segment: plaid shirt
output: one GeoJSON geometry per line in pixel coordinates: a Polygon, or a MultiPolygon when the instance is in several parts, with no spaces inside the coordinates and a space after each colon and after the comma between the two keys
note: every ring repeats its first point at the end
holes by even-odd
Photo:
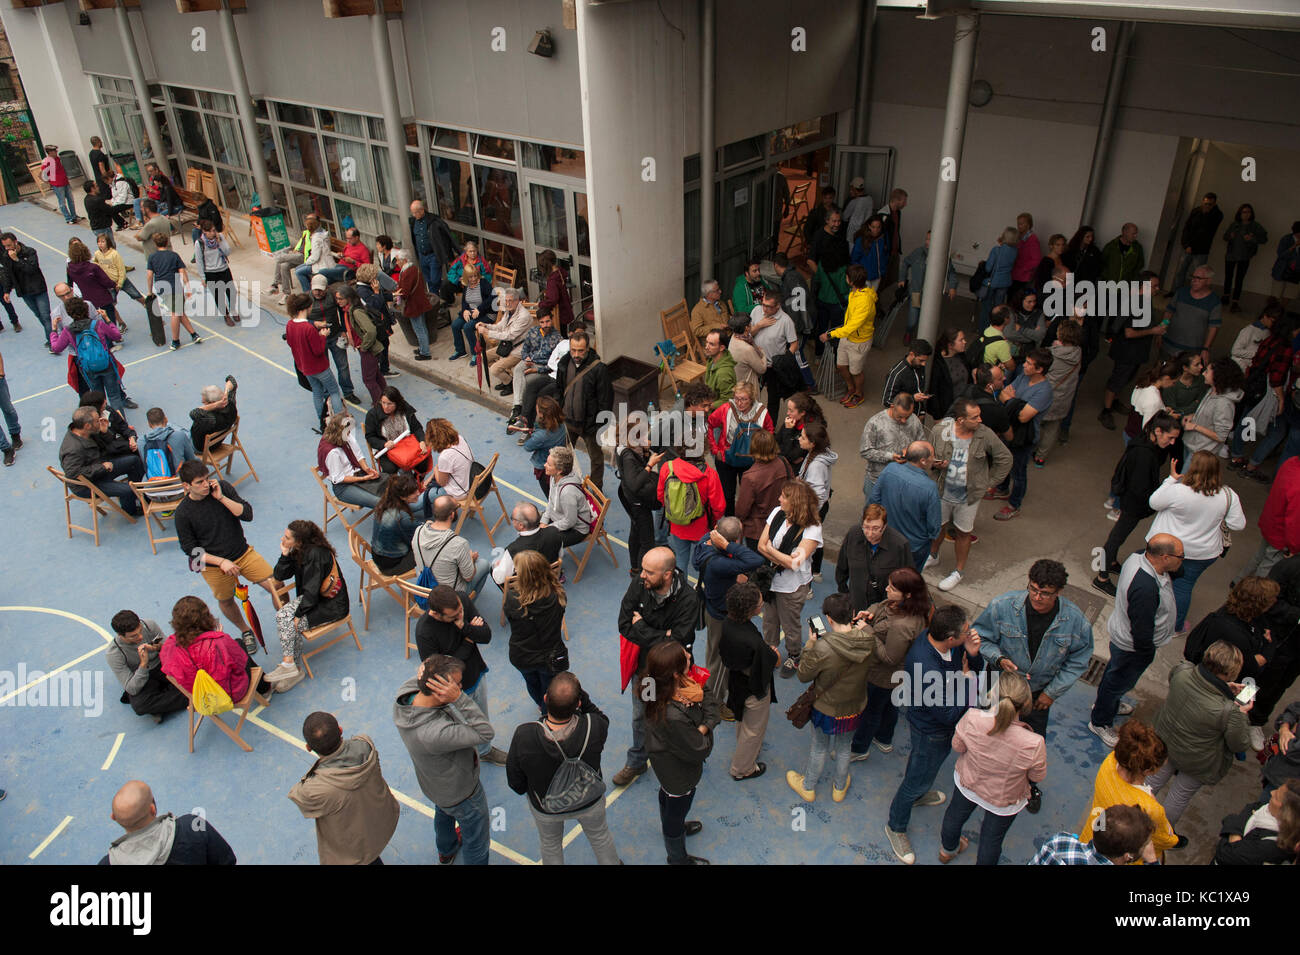
{"type": "Polygon", "coordinates": [[[531,359],[536,366],[542,366],[546,365],[551,353],[560,340],[560,332],[554,328],[548,333],[543,335],[539,326],[534,326],[528,331],[522,340],[520,359],[531,359]]]}
{"type": "Polygon", "coordinates": [[[1260,343],[1253,360],[1247,372],[1247,378],[1261,367],[1267,367],[1268,384],[1272,387],[1281,387],[1285,385],[1292,366],[1293,350],[1282,337],[1271,335],[1260,343]]]}
{"type": "Polygon", "coordinates": [[[1076,834],[1061,832],[1048,839],[1029,864],[1034,865],[1111,865],[1110,860],[1098,853],[1093,845],[1080,842],[1076,834]]]}

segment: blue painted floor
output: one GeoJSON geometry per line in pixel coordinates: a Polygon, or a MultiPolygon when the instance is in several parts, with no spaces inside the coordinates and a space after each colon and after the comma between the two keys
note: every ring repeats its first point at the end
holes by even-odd
{"type": "MultiPolygon", "coordinates": [[[[256,714],[243,731],[255,752],[245,754],[215,728],[203,726],[189,755],[184,713],[157,725],[118,703],[120,689],[102,659],[110,618],[126,607],[166,625],[171,605],[183,594],[211,595],[173,542],[152,555],[143,524],[104,518],[99,549],[85,534],[67,538],[59,488],[48,473],[78,397],[66,384],[66,364],[40,348],[40,326],[18,302],[24,332],[0,334],[0,349],[26,441],[14,467],[0,469],[0,531],[6,567],[0,582],[0,676],[0,784],[10,795],[0,806],[0,863],[94,863],[122,831],[109,819],[111,796],[124,781],[140,777],[152,786],[160,811],[201,812],[231,843],[241,863],[316,863],[315,831],[284,795],[313,761],[298,737],[303,718],[315,709],[335,712],[346,733],[364,732],[376,739],[388,783],[403,796],[401,822],[383,858],[390,863],[431,863],[435,857],[431,814],[390,717],[395,690],[417,667],[403,657],[401,607],[378,592],[361,653],[345,642],[312,659],[316,675],[256,714]],[[51,683],[18,694],[32,673],[64,667],[92,692],[75,706],[18,706],[51,683]]],[[[142,309],[127,301],[126,389],[142,407],[128,417],[143,432],[145,409],[161,405],[174,425],[184,425],[203,385],[238,377],[241,435],[259,475],[238,487],[255,509],[248,540],[273,560],[280,533],[291,518],[322,519],[319,487],[305,471],[316,460],[311,397],[296,384],[280,325],[265,312],[259,325],[234,329],[204,319],[205,343],[173,353],[152,346],[142,309]]],[[[848,799],[834,805],[826,781],[807,807],[785,785],[785,771],[804,768],[810,729],[795,731],[782,715],[801,687],[782,679],[762,755],[769,772],[755,782],[735,783],[726,771],[734,744],[734,724],[722,724],[691,815],[705,824],[690,849],[716,863],[894,863],[882,828],[907,756],[907,734],[900,724],[895,751],[855,765],[848,799]]],[[[601,552],[593,556],[582,582],[568,586],[572,668],[613,720],[604,762],[607,779],[621,767],[630,736],[630,703],[618,695],[617,607],[628,582],[626,548],[615,545],[618,568],[601,552]]],[[[1045,835],[1078,826],[1104,746],[1085,730],[1092,689],[1079,686],[1054,706],[1043,811],[1017,819],[1004,845],[1005,862],[1025,862],[1045,835]]],[[[394,380],[422,417],[447,416],[466,434],[480,460],[501,451],[498,473],[507,507],[538,490],[529,464],[498,416],[408,374],[394,380]]],[[[610,822],[621,857],[630,864],[663,863],[653,774],[610,794],[610,822]]],[[[503,768],[483,766],[482,777],[497,823],[493,864],[537,860],[538,840],[527,806],[505,785],[503,768]]],[[[518,723],[534,716],[521,679],[507,661],[508,631],[494,626],[494,641],[486,647],[491,715],[504,749],[518,723]]],[[[24,204],[3,208],[0,224],[38,251],[50,285],[61,276],[67,239],[89,231],[66,226],[52,213],[24,204]]],[[[915,810],[911,831],[919,863],[936,863],[942,807],[915,810]]],[[[335,522],[329,537],[342,553],[359,628],[355,567],[347,559],[345,530],[335,522]]],[[[499,619],[500,597],[492,587],[478,605],[491,624],[499,619]]],[[[627,518],[615,503],[608,524],[613,537],[626,541],[627,518]]],[[[465,529],[476,549],[490,550],[483,528],[471,519],[465,529]]],[[[572,863],[594,861],[581,836],[567,850],[572,863]]],[[[143,257],[123,248],[138,284],[143,279],[143,257]]],[[[951,792],[951,760],[936,785],[951,792]]],[[[261,619],[271,621],[270,604],[259,591],[261,619]]],[[[834,588],[831,580],[816,587],[818,601],[834,588]]],[[[978,814],[966,833],[977,842],[978,814]]],[[[973,864],[974,850],[954,864],[973,864]]]]}

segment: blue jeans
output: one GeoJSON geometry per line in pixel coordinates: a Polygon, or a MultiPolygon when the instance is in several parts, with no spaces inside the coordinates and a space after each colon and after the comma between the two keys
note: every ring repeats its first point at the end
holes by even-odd
{"type": "Polygon", "coordinates": [[[873,739],[878,740],[885,745],[891,745],[898,718],[898,710],[892,702],[892,689],[868,684],[868,693],[866,706],[852,741],[851,751],[856,754],[867,752],[873,739]]]}
{"type": "Polygon", "coordinates": [[[46,345],[48,346],[52,330],[51,316],[49,298],[45,292],[37,295],[25,295],[20,297],[37,318],[44,330],[46,338],[46,345]]]}
{"type": "Polygon", "coordinates": [[[527,693],[541,711],[546,712],[545,696],[553,675],[549,669],[519,669],[524,681],[527,693]]]}
{"type": "Polygon", "coordinates": [[[1292,427],[1290,433],[1287,438],[1280,456],[1278,460],[1278,468],[1290,458],[1300,455],[1300,427],[1292,427]]]}
{"type": "Polygon", "coordinates": [[[926,561],[931,555],[931,542],[913,543],[913,554],[915,569],[920,573],[926,561]]]}
{"type": "MultiPolygon", "coordinates": [[[[1249,463],[1252,468],[1257,468],[1287,436],[1289,428],[1285,418],[1280,415],[1274,417],[1266,433],[1259,439],[1253,452],[1250,457],[1249,463]]],[[[1241,436],[1241,427],[1233,430],[1230,448],[1231,457],[1240,457],[1244,450],[1244,442],[1241,436]]]]}
{"type": "MultiPolygon", "coordinates": [[[[310,285],[313,275],[313,265],[303,264],[293,270],[304,293],[310,294],[310,285]]],[[[335,266],[320,269],[318,273],[324,276],[332,283],[344,280],[347,269],[342,266],[335,266]]]]}
{"type": "MultiPolygon", "coordinates": [[[[485,718],[490,718],[488,706],[488,698],[486,690],[486,672],[485,668],[473,689],[466,692],[482,712],[485,718]]],[[[476,747],[480,759],[484,759],[490,752],[493,744],[489,741],[476,747]]]]}
{"type": "Polygon", "coordinates": [[[74,222],[77,216],[70,185],[51,186],[60,210],[68,223],[74,222]]]}
{"type": "Polygon", "coordinates": [[[108,496],[114,498],[124,511],[134,516],[139,516],[141,512],[137,497],[127,482],[143,480],[145,472],[143,459],[134,453],[112,457],[112,470],[92,480],[98,489],[108,496]]]}
{"type": "Polygon", "coordinates": [[[111,226],[100,229],[93,229],[92,233],[97,237],[101,235],[106,235],[112,237],[113,233],[113,227],[111,226]]]}
{"type": "Polygon", "coordinates": [[[641,697],[641,685],[639,677],[634,675],[628,686],[628,692],[631,696],[632,708],[632,743],[627,752],[626,767],[643,770],[647,763],[647,753],[645,747],[645,705],[641,697]]]}
{"type": "Polygon", "coordinates": [[[451,323],[452,335],[455,353],[464,354],[472,352],[474,348],[476,325],[484,319],[473,319],[467,320],[458,315],[451,323]]]}
{"type": "Polygon", "coordinates": [[[305,375],[312,388],[312,396],[318,418],[324,418],[326,398],[330,398],[333,412],[338,413],[344,410],[345,406],[342,394],[337,381],[328,367],[325,371],[314,375],[305,375]]]}
{"type": "Polygon", "coordinates": [[[678,796],[668,794],[661,786],[658,792],[658,800],[661,822],[661,827],[667,851],[669,864],[680,864],[686,861],[688,854],[685,849],[685,825],[696,791],[693,787],[688,793],[678,796]]]}
{"type": "Polygon", "coordinates": [[[464,865],[487,865],[489,860],[490,837],[489,824],[490,813],[484,790],[480,782],[467,798],[456,804],[447,806],[435,805],[435,841],[438,852],[444,856],[456,851],[457,842],[455,828],[459,822],[463,841],[462,852],[464,865]]]}
{"type": "Polygon", "coordinates": [[[347,348],[341,348],[334,344],[335,340],[331,340],[327,346],[337,372],[337,381],[344,396],[353,394],[354,385],[351,377],[347,348]]]}
{"type": "Polygon", "coordinates": [[[10,396],[7,380],[4,375],[0,375],[0,411],[4,417],[7,428],[7,435],[4,430],[0,430],[0,452],[9,450],[11,446],[10,439],[19,437],[21,429],[18,417],[10,396]]]}
{"type": "Polygon", "coordinates": [[[888,827],[896,833],[905,833],[910,822],[910,816],[914,803],[931,788],[942,766],[951,751],[952,729],[936,735],[929,735],[921,732],[909,723],[911,750],[902,782],[890,805],[888,827]]]}
{"type": "Polygon", "coordinates": [[[1012,450],[1013,464],[1010,479],[1010,497],[1007,504],[1014,509],[1019,509],[1027,492],[1028,466],[1031,454],[1031,449],[1027,447],[1012,450]]]}
{"type": "Polygon", "coordinates": [[[110,406],[119,411],[125,412],[125,402],[117,372],[110,357],[110,367],[101,372],[91,372],[81,369],[82,374],[91,390],[98,390],[104,393],[110,406]]]}
{"type": "Polygon", "coordinates": [[[1193,589],[1198,579],[1218,558],[1202,559],[1184,559],[1180,573],[1173,576],[1172,585],[1177,612],[1176,629],[1181,630],[1187,614],[1193,589]]]}
{"type": "Polygon", "coordinates": [[[439,261],[435,252],[418,254],[418,264],[427,286],[430,297],[437,304],[441,283],[441,270],[439,261]]]}
{"type": "Polygon", "coordinates": [[[481,594],[483,585],[491,570],[491,564],[486,557],[480,556],[475,563],[472,579],[465,584],[463,593],[470,593],[481,594]]]}
{"type": "Polygon", "coordinates": [[[654,541],[656,546],[667,546],[671,535],[670,534],[669,524],[666,517],[665,509],[660,508],[654,511],[654,541]]]}
{"type": "MultiPolygon", "coordinates": [[[[981,824],[976,864],[982,866],[998,865],[1005,836],[1018,814],[1000,815],[984,810],[984,816],[981,824]]],[[[975,810],[980,808],[954,785],[951,798],[942,823],[941,832],[941,845],[946,852],[953,853],[957,851],[963,826],[975,810]]]]}
{"type": "Polygon", "coordinates": [[[420,355],[430,355],[430,339],[429,330],[425,314],[422,314],[409,319],[417,339],[417,350],[420,355]]]}
{"type": "Polygon", "coordinates": [[[1154,658],[1154,649],[1143,651],[1132,651],[1120,649],[1112,642],[1110,646],[1110,658],[1098,686],[1095,702],[1090,715],[1090,721],[1094,726],[1107,727],[1112,726],[1122,695],[1133,688],[1154,658]]]}
{"type": "Polygon", "coordinates": [[[854,737],[848,733],[829,735],[812,725],[812,737],[809,755],[803,779],[804,789],[815,789],[822,775],[828,755],[832,758],[832,784],[834,788],[842,790],[847,785],[851,752],[850,747],[854,737]]]}
{"type": "Polygon", "coordinates": [[[691,562],[696,542],[682,539],[675,534],[669,534],[669,545],[676,558],[676,566],[681,569],[684,575],[689,576],[696,573],[695,569],[691,562]]]}
{"type": "Polygon", "coordinates": [[[372,508],[376,506],[379,499],[377,495],[355,483],[348,483],[344,482],[331,485],[331,489],[334,496],[344,503],[365,508],[372,508]]]}

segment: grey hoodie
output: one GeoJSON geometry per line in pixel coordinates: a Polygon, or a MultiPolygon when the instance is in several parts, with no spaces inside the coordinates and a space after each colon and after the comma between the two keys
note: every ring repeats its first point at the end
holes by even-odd
{"type": "Polygon", "coordinates": [[[584,533],[588,532],[595,518],[585,494],[581,489],[582,479],[577,473],[572,472],[557,479],[552,479],[546,508],[542,518],[543,522],[554,526],[557,530],[564,531],[576,527],[584,533]],[[579,490],[565,490],[570,485],[579,485],[579,490]]]}
{"type": "Polygon", "coordinates": [[[1053,389],[1053,398],[1052,403],[1042,416],[1044,421],[1062,420],[1069,412],[1078,384],[1082,350],[1080,346],[1075,345],[1053,344],[1050,348],[1052,362],[1046,377],[1053,389]]]}
{"type": "Polygon", "coordinates": [[[825,505],[829,499],[831,488],[831,469],[838,459],[838,455],[835,451],[828,449],[819,454],[814,458],[806,456],[799,473],[799,477],[808,482],[816,493],[819,505],[825,505]]]}
{"type": "Polygon", "coordinates": [[[417,567],[422,571],[424,567],[431,566],[436,580],[440,583],[458,589],[473,579],[475,565],[470,544],[465,538],[456,534],[453,528],[436,528],[431,520],[418,526],[412,537],[412,549],[415,555],[417,567]]]}
{"type": "Polygon", "coordinates": [[[1227,437],[1232,431],[1237,403],[1245,396],[1242,390],[1236,388],[1220,395],[1212,389],[1203,396],[1193,416],[1194,422],[1224,436],[1224,440],[1217,440],[1200,433],[1187,430],[1183,432],[1184,447],[1191,453],[1203,450],[1213,453],[1222,458],[1228,457],[1227,437]]]}
{"type": "Polygon", "coordinates": [[[478,785],[478,759],[475,747],[493,740],[494,731],[489,721],[469,696],[463,693],[456,701],[441,707],[426,708],[413,705],[413,699],[418,690],[418,680],[413,677],[401,685],[394,704],[394,724],[411,757],[421,790],[435,805],[449,807],[458,804],[473,794],[478,785]]]}
{"type": "Polygon", "coordinates": [[[176,819],[173,814],[168,813],[157,817],[149,826],[134,833],[128,833],[113,842],[108,853],[109,865],[164,865],[169,858],[176,835],[176,819]]]}

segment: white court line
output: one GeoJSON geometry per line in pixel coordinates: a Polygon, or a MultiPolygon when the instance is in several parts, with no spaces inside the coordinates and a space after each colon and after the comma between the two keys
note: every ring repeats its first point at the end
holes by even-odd
{"type": "Polygon", "coordinates": [[[72,821],[73,816],[67,815],[56,827],[29,855],[29,860],[33,860],[43,852],[48,846],[67,826],[72,821]]]}
{"type": "Polygon", "coordinates": [[[105,771],[109,769],[115,758],[118,753],[125,736],[123,732],[117,734],[115,741],[105,761],[101,767],[101,771],[105,771]]]}

